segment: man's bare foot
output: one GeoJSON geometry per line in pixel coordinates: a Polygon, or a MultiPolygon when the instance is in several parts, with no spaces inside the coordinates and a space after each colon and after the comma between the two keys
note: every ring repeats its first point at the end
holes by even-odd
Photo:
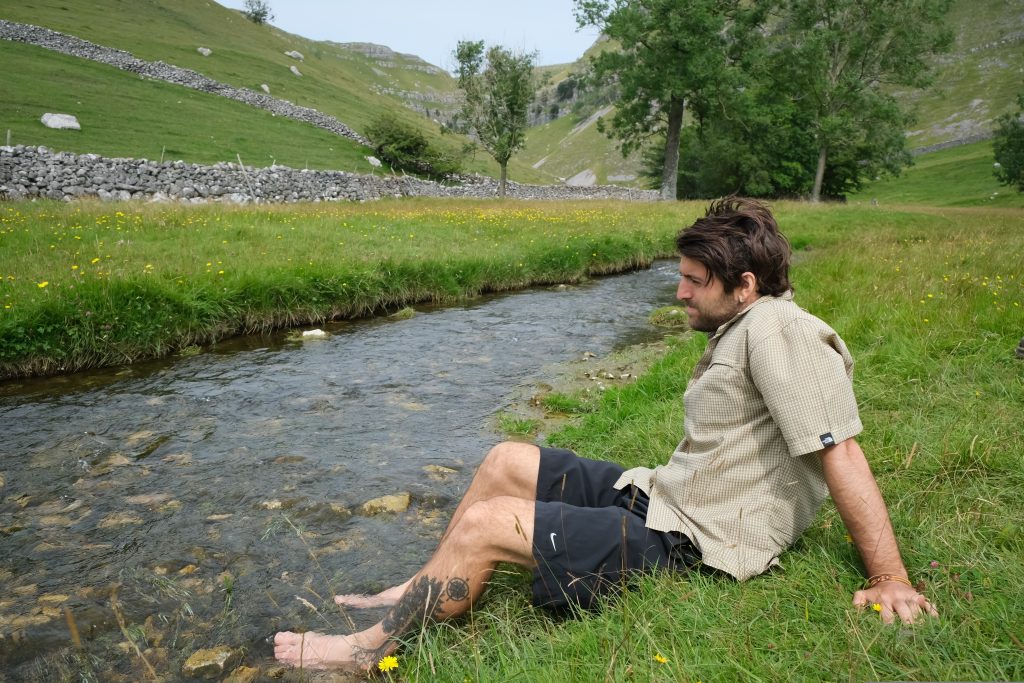
{"type": "Polygon", "coordinates": [[[338,605],[357,609],[381,607],[389,607],[395,605],[407,589],[412,579],[400,585],[392,587],[375,595],[357,594],[334,595],[334,600],[338,605]]]}
{"type": "Polygon", "coordinates": [[[369,671],[377,662],[377,654],[375,650],[361,647],[356,636],[328,635],[312,632],[301,633],[279,632],[274,636],[274,655],[277,660],[288,665],[309,669],[340,669],[354,671],[369,671]]]}

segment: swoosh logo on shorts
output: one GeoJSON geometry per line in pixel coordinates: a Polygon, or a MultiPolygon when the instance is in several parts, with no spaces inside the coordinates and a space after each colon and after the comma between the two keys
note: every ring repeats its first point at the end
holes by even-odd
{"type": "Polygon", "coordinates": [[[557,533],[553,532],[550,535],[550,540],[552,545],[553,551],[557,552],[557,547],[555,543],[555,538],[556,534],[557,533]]]}

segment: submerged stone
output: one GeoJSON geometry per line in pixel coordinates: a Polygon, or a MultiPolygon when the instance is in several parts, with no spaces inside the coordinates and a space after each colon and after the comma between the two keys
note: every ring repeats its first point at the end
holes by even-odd
{"type": "Polygon", "coordinates": [[[438,481],[443,481],[452,475],[457,473],[457,470],[442,466],[430,464],[432,465],[427,465],[422,468],[428,475],[430,479],[438,481]]]}
{"type": "Polygon", "coordinates": [[[243,665],[234,670],[224,681],[224,683],[251,683],[256,680],[259,673],[259,669],[252,667],[248,667],[243,665]]]}
{"type": "Polygon", "coordinates": [[[403,492],[396,494],[383,496],[370,500],[363,504],[361,509],[363,513],[368,516],[372,516],[383,513],[397,513],[406,511],[410,505],[411,497],[408,492],[403,492]]]}
{"type": "Polygon", "coordinates": [[[241,651],[227,646],[217,646],[217,647],[200,650],[192,654],[184,664],[181,671],[187,676],[195,678],[213,679],[222,675],[241,661],[242,655],[241,651]]]}

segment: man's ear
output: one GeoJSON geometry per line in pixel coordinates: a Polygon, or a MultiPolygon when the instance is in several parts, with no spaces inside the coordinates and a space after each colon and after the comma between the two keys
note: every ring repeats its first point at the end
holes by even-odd
{"type": "Polygon", "coordinates": [[[738,301],[742,303],[752,302],[758,295],[757,290],[757,281],[756,277],[753,273],[748,271],[741,274],[741,282],[736,289],[738,301]]]}

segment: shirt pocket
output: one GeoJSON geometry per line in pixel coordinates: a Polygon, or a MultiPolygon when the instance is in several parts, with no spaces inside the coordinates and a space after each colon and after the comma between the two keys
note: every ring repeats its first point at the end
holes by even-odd
{"type": "Polygon", "coordinates": [[[749,390],[750,383],[743,372],[732,362],[715,360],[700,378],[689,386],[684,396],[687,433],[692,449],[701,451],[720,443],[727,432],[744,424],[749,420],[751,398],[749,390]]]}

